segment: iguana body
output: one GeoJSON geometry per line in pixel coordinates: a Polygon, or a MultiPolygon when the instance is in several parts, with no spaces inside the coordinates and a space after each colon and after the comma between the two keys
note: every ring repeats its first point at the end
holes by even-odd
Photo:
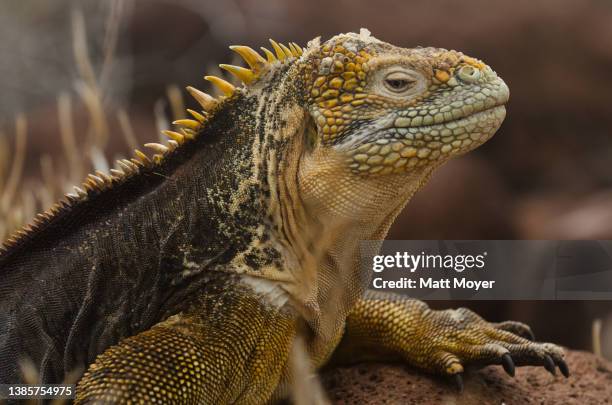
{"type": "Polygon", "coordinates": [[[81,367],[88,370],[79,383],[77,401],[192,403],[267,403],[286,397],[292,382],[290,354],[296,338],[302,338],[314,368],[364,359],[402,360],[435,374],[460,376],[465,364],[501,364],[513,374],[513,363],[543,365],[552,372],[556,365],[567,375],[561,348],[529,341],[529,328],[515,321],[492,325],[467,310],[432,311],[419,301],[366,290],[369,279],[359,264],[359,241],[383,239],[395,217],[436,167],[453,156],[469,151],[491,137],[504,119],[508,88],[489,67],[458,52],[429,48],[401,49],[362,33],[339,35],[322,44],[314,39],[304,52],[293,44],[289,48],[273,43],[277,55],[267,52],[267,61],[245,46],[233,48],[248,62],[250,69],[224,66],[248,85],[238,89],[219,79],[208,77],[227,94],[218,100],[191,89],[208,114],[193,114],[199,121],[182,121],[183,133],[168,132],[171,148],[150,161],[141,154],[111,177],[101,174],[89,178],[86,190],[42,217],[33,227],[9,241],[0,258],[0,383],[20,382],[19,359],[29,358],[39,370],[41,382],[61,382],[67,373],[81,367]]]}

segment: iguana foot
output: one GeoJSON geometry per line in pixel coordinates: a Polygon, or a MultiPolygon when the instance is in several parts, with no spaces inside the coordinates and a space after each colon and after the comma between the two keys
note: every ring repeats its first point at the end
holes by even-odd
{"type": "Polygon", "coordinates": [[[461,390],[463,386],[462,375],[466,366],[501,365],[509,375],[514,376],[516,366],[542,366],[555,376],[557,366],[565,377],[569,377],[569,370],[564,358],[564,352],[560,347],[550,343],[534,342],[532,330],[526,325],[519,322],[509,321],[498,323],[489,323],[466,307],[453,310],[445,310],[441,311],[427,310],[422,313],[425,329],[419,340],[420,352],[416,359],[417,364],[434,373],[451,376],[461,390]]]}
{"type": "Polygon", "coordinates": [[[512,321],[493,323],[488,322],[467,308],[448,310],[431,310],[424,302],[395,294],[369,290],[355,306],[347,318],[344,335],[334,354],[334,365],[367,360],[396,360],[400,358],[411,365],[431,373],[452,377],[461,390],[463,383],[462,375],[466,367],[481,367],[489,365],[501,365],[509,375],[514,376],[516,366],[542,366],[554,376],[557,366],[565,377],[570,376],[562,348],[550,343],[535,342],[531,329],[523,323],[512,321]]]}

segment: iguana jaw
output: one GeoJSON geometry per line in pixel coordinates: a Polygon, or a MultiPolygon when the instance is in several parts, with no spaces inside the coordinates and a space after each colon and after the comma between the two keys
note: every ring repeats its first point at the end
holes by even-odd
{"type": "Polygon", "coordinates": [[[367,139],[347,145],[343,145],[348,156],[346,160],[353,173],[362,176],[377,176],[409,172],[415,168],[441,164],[452,157],[460,155],[474,149],[490,139],[500,126],[506,114],[504,104],[476,112],[467,116],[432,125],[410,126],[405,124],[404,117],[395,118],[395,125],[368,135],[367,139]]]}

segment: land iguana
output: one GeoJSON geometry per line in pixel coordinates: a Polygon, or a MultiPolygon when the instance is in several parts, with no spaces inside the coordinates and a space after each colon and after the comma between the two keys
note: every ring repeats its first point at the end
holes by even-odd
{"type": "Polygon", "coordinates": [[[326,42],[314,38],[304,50],[293,42],[288,46],[271,41],[273,52],[262,47],[265,57],[247,46],[230,47],[247,61],[248,67],[220,65],[244,83],[237,87],[218,77],[205,77],[224,93],[216,98],[194,88],[187,88],[204,110],[176,123],[180,129],[166,132],[170,139],[166,145],[148,144],[156,153],[150,157],[137,150],[133,159],[118,161],[118,169],[89,176],[83,185],[6,242],[0,254],[0,383],[22,383],[20,364],[26,358],[37,368],[41,383],[60,383],[72,370],[86,369],[77,386],[76,403],[272,403],[286,397],[292,384],[290,354],[296,338],[301,338],[313,369],[367,360],[403,361],[426,372],[453,377],[460,386],[465,366],[499,364],[512,376],[516,366],[535,365],[569,374],[562,349],[554,344],[534,342],[529,327],[518,322],[489,323],[468,309],[430,310],[425,303],[402,296],[367,290],[371,275],[360,266],[359,241],[383,239],[396,216],[437,166],[486,142],[502,124],[510,91],[501,78],[485,63],[456,51],[421,47],[405,49],[380,41],[363,30],[333,37],[326,42]]]}

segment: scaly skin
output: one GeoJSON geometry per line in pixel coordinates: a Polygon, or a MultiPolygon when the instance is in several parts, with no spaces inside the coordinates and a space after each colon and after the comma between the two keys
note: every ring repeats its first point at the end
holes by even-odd
{"type": "Polygon", "coordinates": [[[256,403],[274,402],[289,395],[293,377],[290,356],[295,337],[302,339],[313,368],[374,359],[407,362],[428,372],[460,378],[466,365],[502,364],[511,375],[515,365],[542,365],[553,373],[556,365],[567,375],[562,349],[550,344],[532,342],[529,327],[516,322],[490,324],[468,310],[430,311],[424,303],[403,297],[366,291],[370,276],[360,266],[359,241],[383,239],[396,216],[437,166],[488,141],[502,123],[509,94],[507,86],[486,64],[457,52],[431,48],[402,49],[380,41],[365,32],[336,36],[323,44],[314,39],[305,51],[273,45],[277,54],[265,60],[246,47],[235,47],[252,69],[224,66],[248,85],[237,89],[219,79],[211,78],[227,95],[222,101],[193,92],[207,112],[183,124],[190,129],[168,135],[182,145],[148,162],[143,158],[111,178],[90,178],[88,193],[12,242],[0,257],[0,315],[9,321],[0,331],[0,382],[17,382],[19,357],[30,357],[46,382],[57,382],[78,365],[89,367],[78,386],[76,403],[86,403],[256,403]],[[27,294],[30,306],[19,305],[27,294]]]}
{"type": "Polygon", "coordinates": [[[147,331],[124,340],[101,355],[80,382],[77,403],[96,401],[115,403],[129,400],[135,403],[203,403],[210,404],[233,403],[263,403],[268,400],[278,382],[286,362],[296,330],[296,317],[284,311],[269,312],[259,299],[251,294],[248,288],[238,288],[215,295],[211,294],[200,297],[189,309],[164,321],[147,331]]]}

